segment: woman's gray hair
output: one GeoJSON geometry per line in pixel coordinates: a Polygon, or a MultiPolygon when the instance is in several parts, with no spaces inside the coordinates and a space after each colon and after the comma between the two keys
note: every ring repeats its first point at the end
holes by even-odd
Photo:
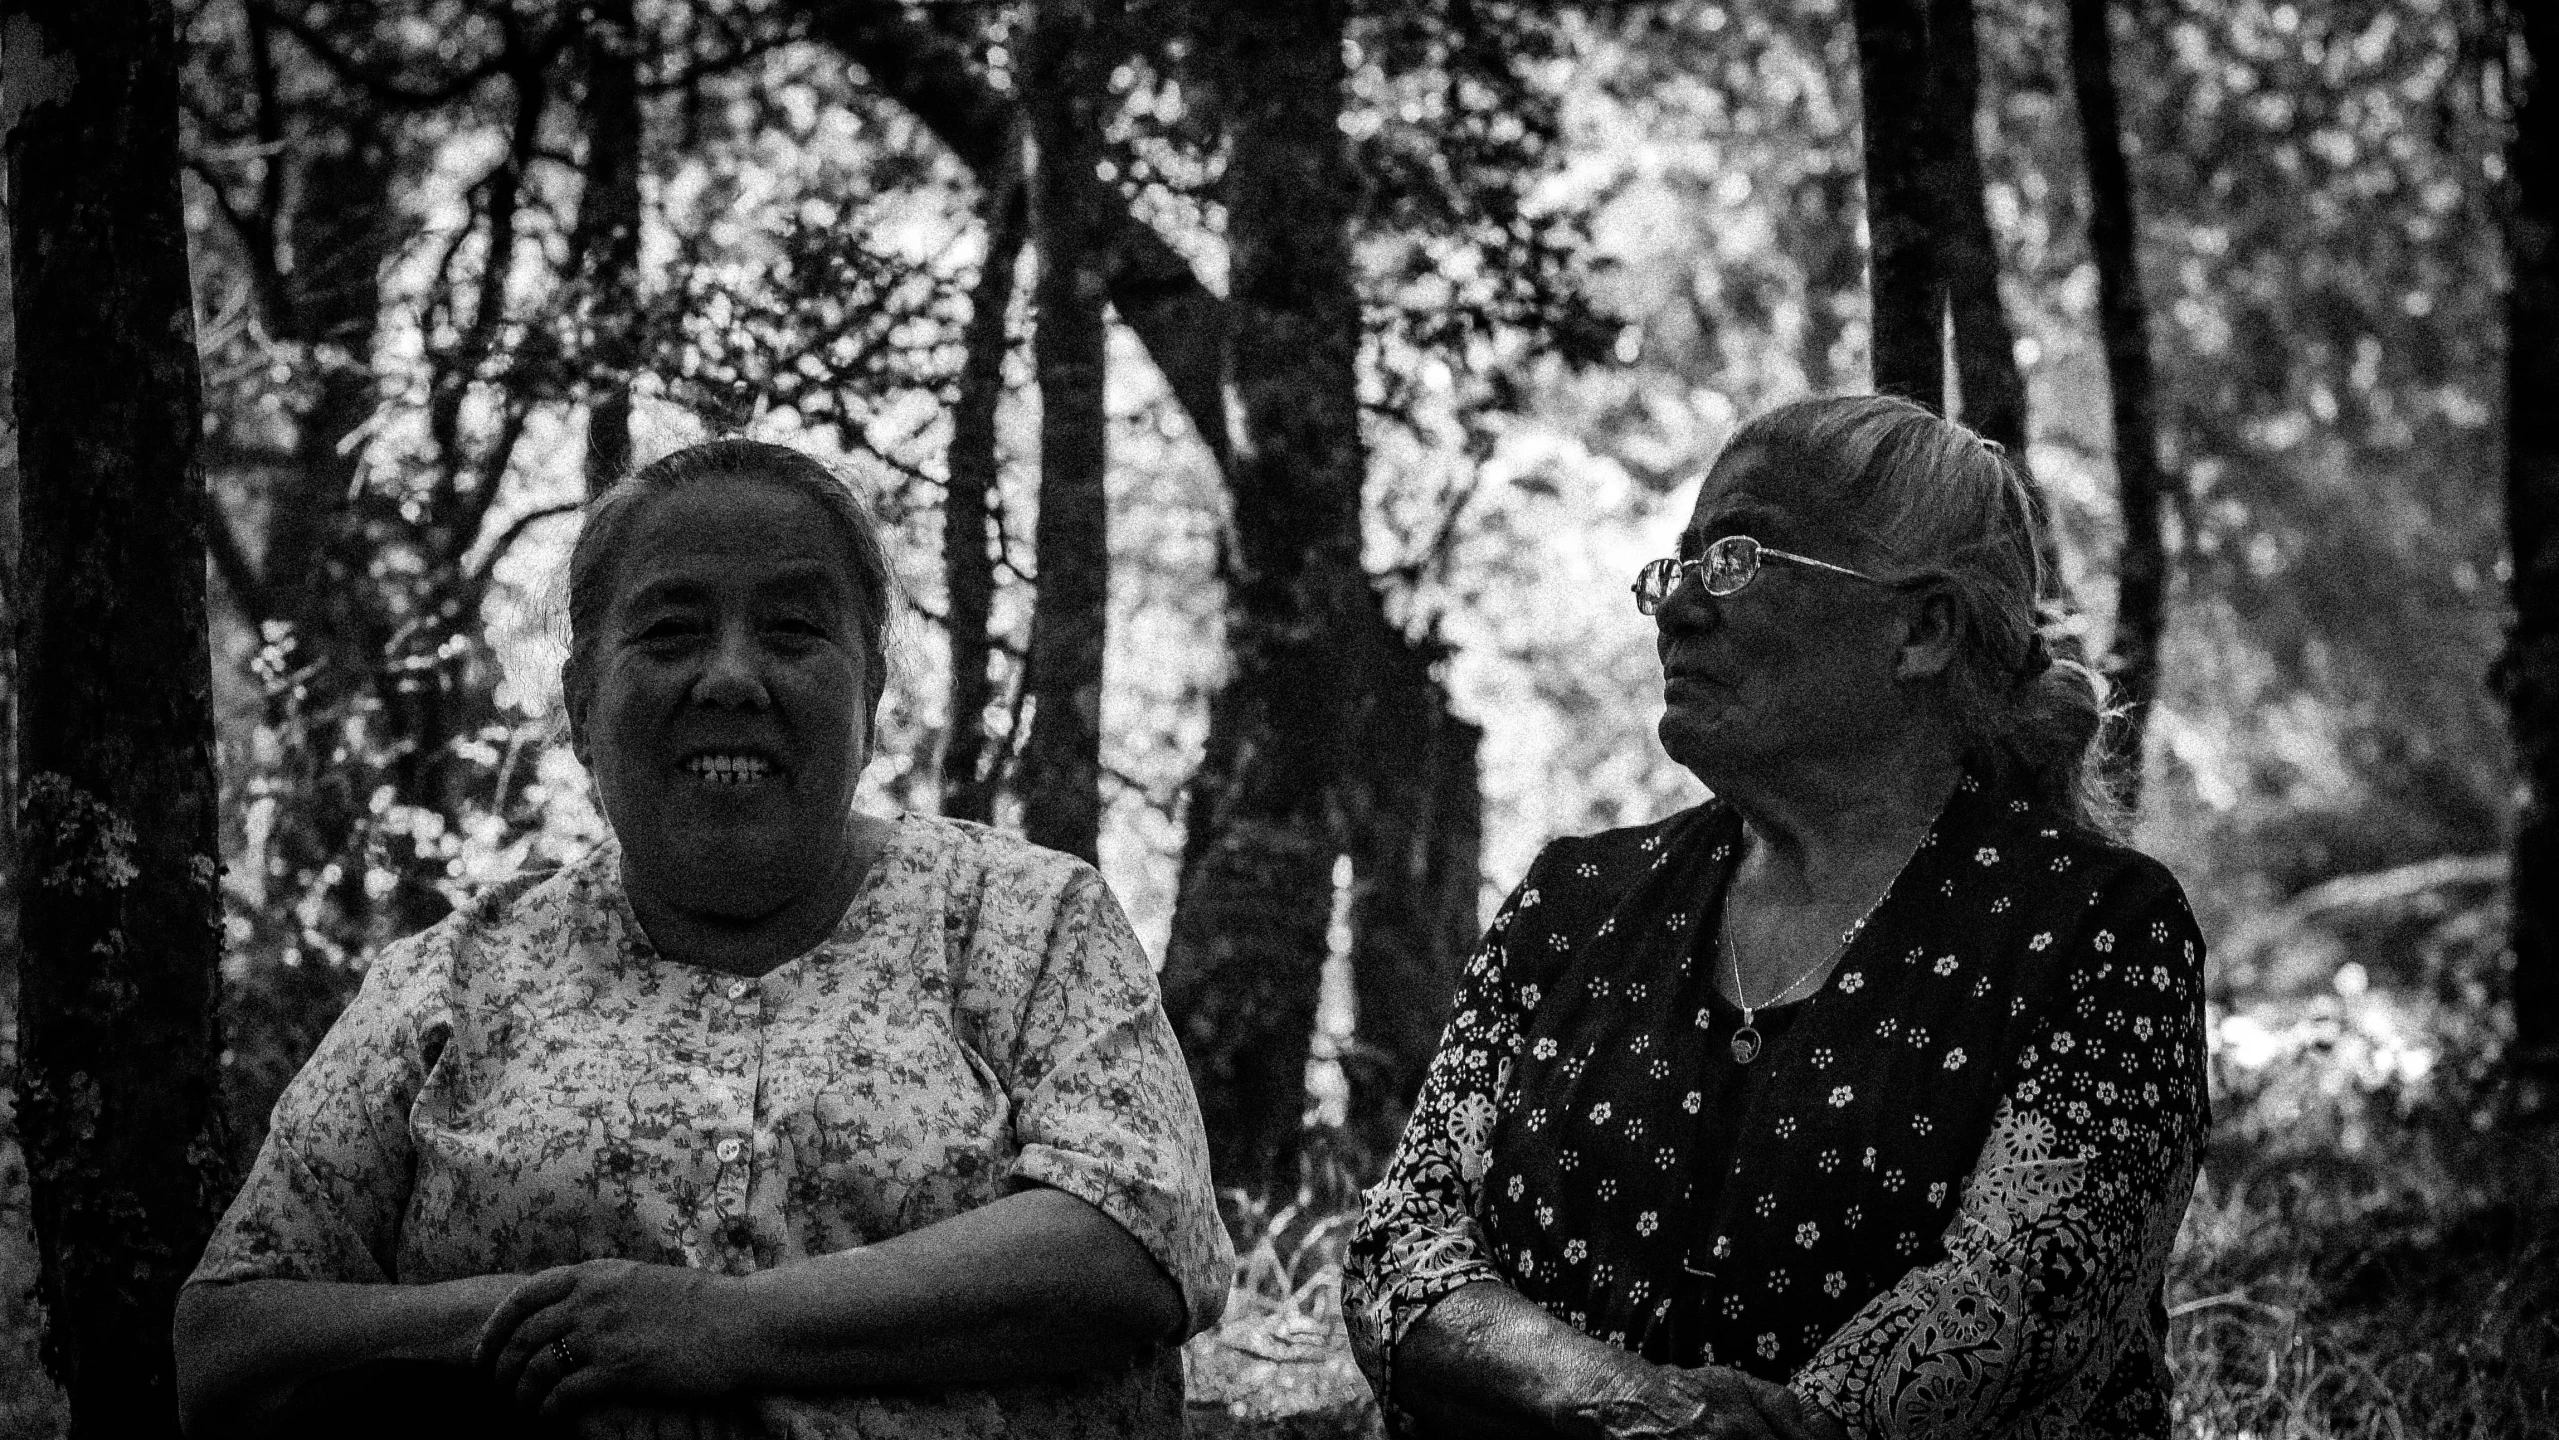
{"type": "Polygon", "coordinates": [[[567,656],[560,672],[569,714],[579,713],[594,685],[594,649],[614,593],[617,566],[631,526],[654,498],[706,485],[730,485],[749,480],[772,483],[814,501],[838,535],[859,609],[859,624],[867,655],[866,717],[876,712],[891,663],[886,634],[899,597],[877,524],[846,479],[821,460],[785,445],[739,438],[724,438],[684,447],[647,464],[588,501],[567,568],[567,656]]]}
{"type": "Polygon", "coordinates": [[[2101,738],[2112,717],[2106,680],[2084,660],[2076,637],[2047,623],[2045,607],[2053,592],[2041,505],[2027,475],[1999,446],[1909,400],[1866,395],[1817,398],[1781,406],[1746,423],[1725,450],[1760,449],[1782,464],[1843,480],[1849,513],[1839,517],[1860,540],[1871,571],[1883,580],[1931,583],[1954,604],[1961,647],[1944,680],[1944,692],[1968,763],[1994,784],[2018,785],[2089,833],[2111,837],[2122,830],[2121,804],[2103,774],[2101,738]]]}

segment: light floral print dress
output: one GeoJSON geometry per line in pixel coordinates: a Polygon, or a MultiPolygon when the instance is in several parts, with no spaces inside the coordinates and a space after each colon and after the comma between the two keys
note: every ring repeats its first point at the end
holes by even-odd
{"type": "MultiPolygon", "coordinates": [[[[1146,956],[1092,868],[978,825],[904,816],[832,937],[757,980],[686,966],[657,956],[631,912],[612,843],[557,873],[513,881],[376,958],[359,993],[278,1103],[266,1144],[193,1278],[423,1283],[613,1257],[745,1274],[891,1238],[1039,1183],[1085,1198],[1128,1229],[1179,1285],[1194,1333],[1218,1318],[1232,1271],[1232,1248],[1215,1209],[1198,1109],[1146,956]]],[[[758,1396],[767,1431],[795,1437],[1180,1435],[1179,1356],[1169,1346],[1130,1370],[984,1389],[758,1396]]]]}

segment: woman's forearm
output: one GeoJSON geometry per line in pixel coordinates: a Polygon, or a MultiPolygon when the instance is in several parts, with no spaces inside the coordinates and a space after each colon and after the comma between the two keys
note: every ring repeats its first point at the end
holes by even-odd
{"type": "Polygon", "coordinates": [[[300,1381],[369,1361],[409,1359],[468,1364],[481,1324],[523,1277],[499,1274],[428,1285],[362,1284],[267,1280],[187,1285],[177,1302],[173,1329],[182,1427],[191,1435],[213,1435],[280,1405],[300,1381]]]}
{"type": "Polygon", "coordinates": [[[1424,1434],[1541,1437],[1592,1434],[1588,1416],[1600,1397],[1622,1386],[1630,1367],[1651,1368],[1623,1349],[1581,1334],[1505,1285],[1479,1281],[1452,1292],[1417,1319],[1395,1350],[1394,1400],[1420,1423],[1424,1434]]]}
{"type": "Polygon", "coordinates": [[[948,1385],[1022,1378],[1128,1363],[1152,1348],[1179,1339],[1185,1311],[1179,1290],[1135,1237],[1088,1202],[1054,1189],[1037,1187],[885,1242],[759,1273],[736,1282],[741,1384],[760,1389],[859,1388],[900,1384],[948,1385]]]}

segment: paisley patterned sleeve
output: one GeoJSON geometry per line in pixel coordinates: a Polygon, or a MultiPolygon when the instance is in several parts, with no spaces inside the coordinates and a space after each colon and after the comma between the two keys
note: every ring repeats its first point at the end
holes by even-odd
{"type": "Polygon", "coordinates": [[[1394,1426],[1391,1367],[1394,1349],[1419,1317],[1444,1296],[1473,1281],[1508,1282],[1490,1257],[1477,1221],[1496,1110],[1527,1016],[1540,1000],[1536,984],[1518,974],[1505,939],[1541,901],[1540,886],[1551,847],[1502,906],[1461,976],[1451,1016],[1410,1118],[1382,1180],[1370,1190],[1344,1256],[1343,1309],[1355,1356],[1394,1426]]]}
{"type": "MultiPolygon", "coordinates": [[[[1019,1142],[1012,1178],[1054,1187],[1090,1202],[1128,1230],[1174,1279],[1187,1305],[1187,1335],[1208,1328],[1223,1310],[1234,1267],[1233,1246],[1217,1213],[1199,1106],[1158,990],[1153,966],[1098,873],[1077,864],[1055,901],[1045,937],[1024,935],[1018,958],[1036,966],[1000,1064],[1019,1142]]],[[[1008,922],[990,913],[987,936],[1001,941],[1008,922]]]]}
{"type": "Polygon", "coordinates": [[[276,1102],[266,1140],[246,1179],[216,1228],[190,1282],[215,1283],[264,1278],[383,1284],[397,1279],[395,1255],[412,1172],[408,1113],[450,1027],[443,1010],[445,964],[456,920],[388,946],[372,963],[356,995],[276,1102]]]}
{"type": "MultiPolygon", "coordinates": [[[[1988,1139],[1966,1183],[1939,1262],[1914,1270],[1867,1304],[1792,1378],[1792,1388],[1837,1416],[1858,1440],[1987,1435],[2072,1436],[2121,1366],[2165,1364],[2164,1316],[2156,1309],[2170,1249],[2190,1196],[2208,1119],[2204,1075],[2201,939],[2181,894],[2162,870],[2145,865],[2093,906],[2077,935],[2063,942],[2053,980],[2015,1033],[2024,1037],[1988,1139]]],[[[2047,932],[2029,943],[2040,952],[2056,938],[2047,932]]]]}

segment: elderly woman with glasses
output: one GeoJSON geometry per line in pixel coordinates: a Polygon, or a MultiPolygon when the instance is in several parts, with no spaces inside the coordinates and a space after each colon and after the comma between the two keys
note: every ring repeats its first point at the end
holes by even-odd
{"type": "Polygon", "coordinates": [[[1789,405],[1743,427],[1706,478],[1676,555],[1641,570],[1636,607],[1655,621],[1665,678],[1661,742],[1713,792],[1708,803],[1652,824],[1551,844],[1503,907],[1470,965],[1410,1127],[1366,1208],[1346,1265],[1346,1306],[1357,1352],[1397,1434],[1780,1437],[2166,1434],[2163,1277],[2206,1127],[2199,936],[2178,885],[2158,863],[2122,845],[2092,754],[2104,715],[2101,682],[2046,641],[2037,621],[2046,580],[2037,507],[2016,468],[1973,434],[1902,400],[1852,396],[1789,405]]]}

